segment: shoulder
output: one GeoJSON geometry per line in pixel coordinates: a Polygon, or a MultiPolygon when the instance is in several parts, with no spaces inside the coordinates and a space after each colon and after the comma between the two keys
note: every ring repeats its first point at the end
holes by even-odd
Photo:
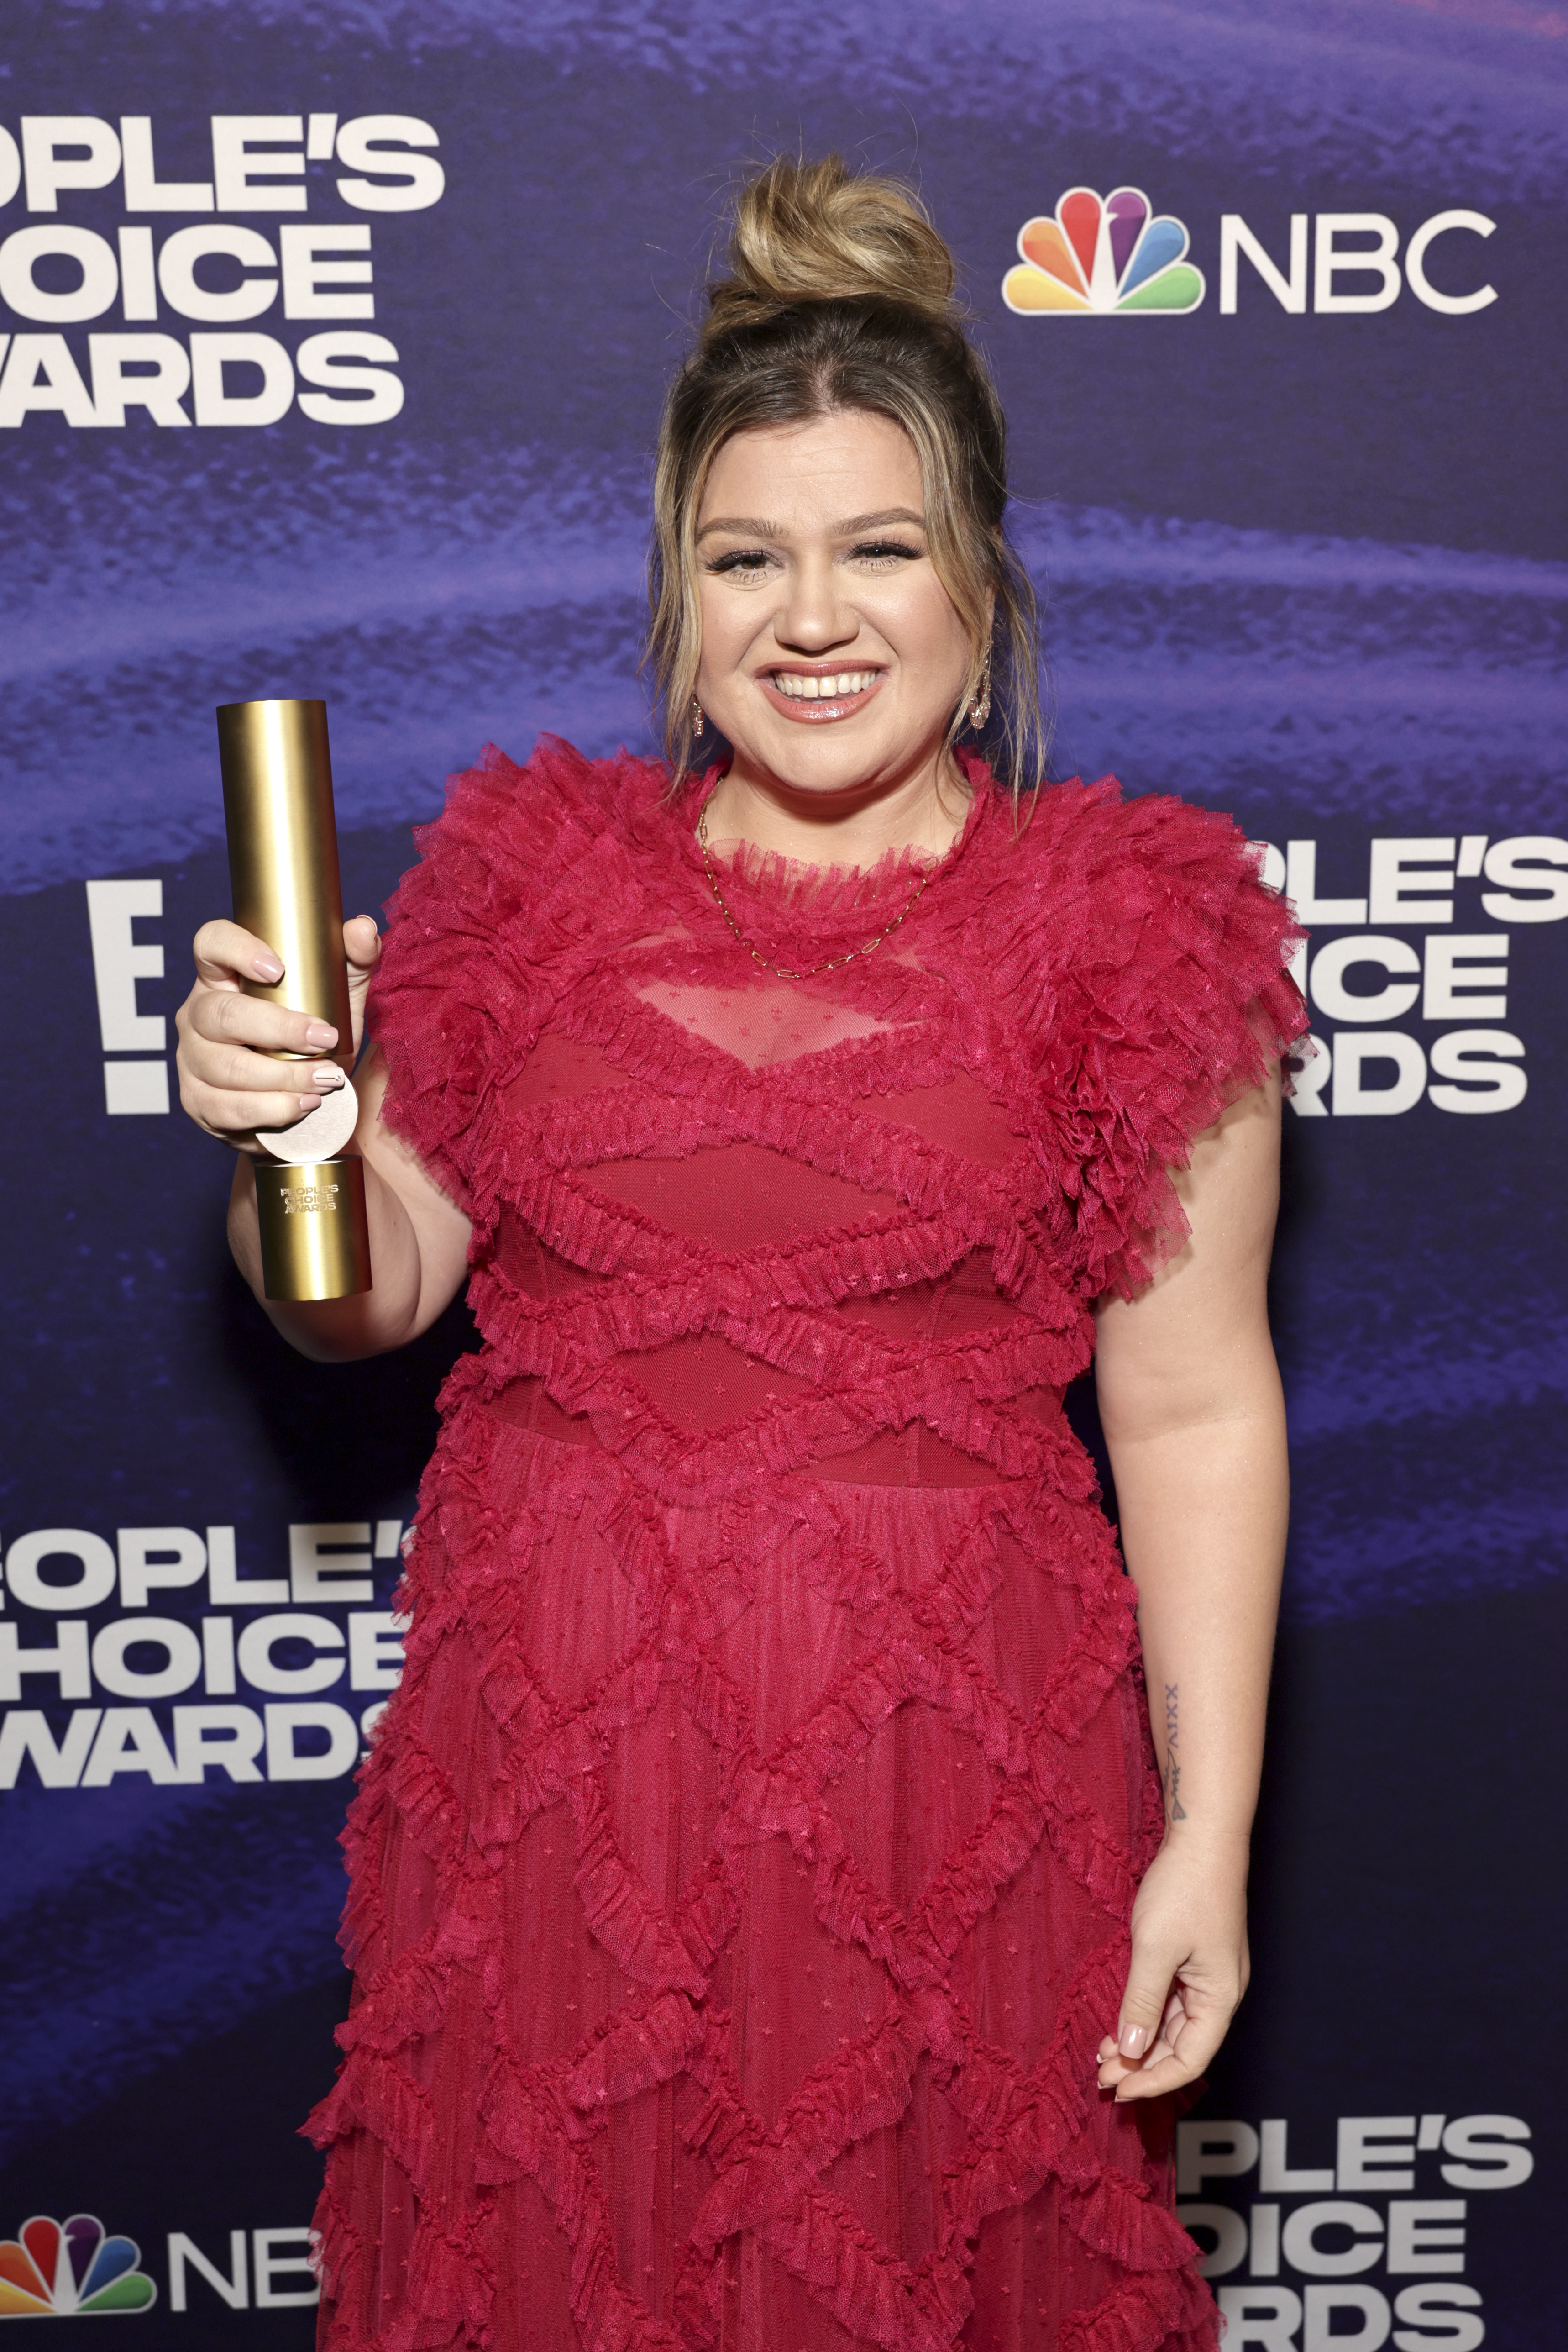
{"type": "Polygon", "coordinates": [[[1024,810],[1017,839],[1018,863],[1036,895],[1061,909],[1093,901],[1105,915],[1134,919],[1163,905],[1182,903],[1219,913],[1235,895],[1259,889],[1260,855],[1228,814],[1205,810],[1164,793],[1127,798],[1114,777],[1107,776],[1089,784],[1078,779],[1040,788],[1032,806],[1024,810]]]}
{"type": "Polygon", "coordinates": [[[413,835],[420,856],[389,904],[390,929],[370,1000],[371,1028],[387,1060],[392,1079],[382,1113],[460,1204],[470,1208],[484,1130],[482,1108],[532,1039],[559,968],[617,901],[632,895],[626,845],[639,827],[648,829],[667,786],[664,768],[622,752],[609,760],[588,760],[559,738],[545,736],[522,767],[491,746],[475,767],[451,779],[444,814],[413,835]]]}
{"type": "Polygon", "coordinates": [[[1306,1024],[1303,1006],[1286,968],[1298,931],[1287,903],[1260,881],[1260,854],[1230,818],[1161,795],[1126,800],[1113,779],[1045,788],[1017,843],[1016,919],[999,983],[1028,1036],[1044,1113],[1057,1121],[1064,1160],[1079,1152],[1077,1233],[1091,1291],[1133,1291],[1186,1228],[1167,1171],[1186,1165],[1194,1141],[1239,1094],[1265,1078],[1306,1024]]]}
{"type": "Polygon", "coordinates": [[[1000,798],[992,821],[986,918],[1006,928],[1038,987],[1048,973],[1066,985],[1101,985],[1109,971],[1154,972],[1176,961],[1237,967],[1237,978],[1255,987],[1287,959],[1295,932],[1289,908],[1260,878],[1261,853],[1229,816],[1157,793],[1128,799],[1113,777],[1089,783],[1075,780],[1042,787],[1016,822],[1000,798]]]}
{"type": "Polygon", "coordinates": [[[542,887],[554,891],[612,837],[631,837],[668,789],[664,766],[622,751],[608,759],[590,760],[560,738],[541,734],[528,761],[520,766],[494,745],[487,745],[476,766],[449,778],[445,810],[434,822],[413,832],[420,862],[404,877],[388,910],[393,922],[433,919],[438,910],[490,929],[525,902],[537,903],[542,887]]]}
{"type": "Polygon", "coordinates": [[[408,1008],[429,994],[440,995],[451,1021],[465,1001],[479,1014],[512,1021],[534,1000],[549,968],[637,892],[630,845],[652,827],[668,784],[664,768],[622,751],[607,760],[589,760],[558,737],[542,736],[524,766],[490,745],[475,767],[451,778],[443,815],[413,833],[419,861],[405,874],[386,909],[390,924],[370,1003],[375,1032],[384,1044],[411,1018],[408,1008]]]}

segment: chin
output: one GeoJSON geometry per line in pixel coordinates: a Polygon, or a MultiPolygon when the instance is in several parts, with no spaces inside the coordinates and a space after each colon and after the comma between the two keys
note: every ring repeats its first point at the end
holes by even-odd
{"type": "Polygon", "coordinates": [[[805,793],[832,794],[884,781],[919,759],[918,746],[901,752],[898,748],[825,728],[816,731],[789,726],[788,741],[734,747],[754,771],[771,775],[788,789],[805,793]]]}

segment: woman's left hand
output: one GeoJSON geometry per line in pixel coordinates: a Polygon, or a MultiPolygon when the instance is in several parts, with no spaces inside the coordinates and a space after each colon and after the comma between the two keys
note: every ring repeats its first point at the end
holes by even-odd
{"type": "Polygon", "coordinates": [[[1114,2090],[1118,2102],[1161,2096],[1197,2080],[1220,2046],[1247,1986],[1249,1970],[1246,1920],[1247,1840],[1208,1840],[1185,1824],[1172,1831],[1140,1885],[1132,1914],[1132,1956],[1115,2036],[1107,2035],[1098,2048],[1100,2088],[1114,2090]]]}

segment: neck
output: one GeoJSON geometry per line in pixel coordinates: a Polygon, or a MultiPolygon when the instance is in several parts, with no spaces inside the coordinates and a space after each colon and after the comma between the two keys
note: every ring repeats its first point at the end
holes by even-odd
{"type": "Polygon", "coordinates": [[[707,803],[708,832],[713,841],[742,839],[752,846],[810,865],[873,866],[887,854],[914,848],[942,856],[962,830],[971,796],[970,788],[952,754],[944,746],[915,772],[894,779],[875,778],[834,790],[797,787],[748,761],[740,749],[707,803]]]}

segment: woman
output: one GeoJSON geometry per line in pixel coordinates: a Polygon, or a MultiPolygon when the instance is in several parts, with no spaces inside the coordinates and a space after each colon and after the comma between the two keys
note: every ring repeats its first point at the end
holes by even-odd
{"type": "MultiPolygon", "coordinates": [[[[331,2156],[321,2210],[324,2344],[335,2347],[1020,2347],[1107,2352],[1212,2346],[1214,2309],[1168,2204],[1171,2101],[1212,2058],[1246,1982],[1245,1880],[1285,1512],[1284,1432],[1263,1298],[1275,1200],[1281,1055],[1303,1022],[1282,968],[1290,926],[1229,821],[1102,785],[1040,790],[1032,604],[1003,535],[1004,444],[995,394],[952,310],[952,260],[911,194],[831,163],[773,165],[741,198],[727,279],[666,407],[657,475],[653,647],[671,720],[671,769],[543,741],[522,771],[496,752],[456,784],[394,902],[361,1091],[376,1287],[365,1299],[267,1310],[305,1353],[340,1359],[397,1346],[428,1326],[467,1277],[486,1347],[453,1374],[407,1570],[408,1661],[351,1814],[348,1938],[358,1976],[342,2075],[312,2126],[331,2156]],[[1133,1587],[1125,1579],[1061,1395],[1093,1356],[1133,1587]],[[733,749],[698,776],[710,728],[733,749]]],[[[209,923],[181,1027],[185,1107],[237,1150],[232,1246],[260,1295],[249,1135],[307,1108],[262,1051],[326,1051],[333,1033],[242,993],[281,970],[262,941],[209,923]]],[[[381,950],[364,917],[344,926],[358,1000],[381,950]]]]}

